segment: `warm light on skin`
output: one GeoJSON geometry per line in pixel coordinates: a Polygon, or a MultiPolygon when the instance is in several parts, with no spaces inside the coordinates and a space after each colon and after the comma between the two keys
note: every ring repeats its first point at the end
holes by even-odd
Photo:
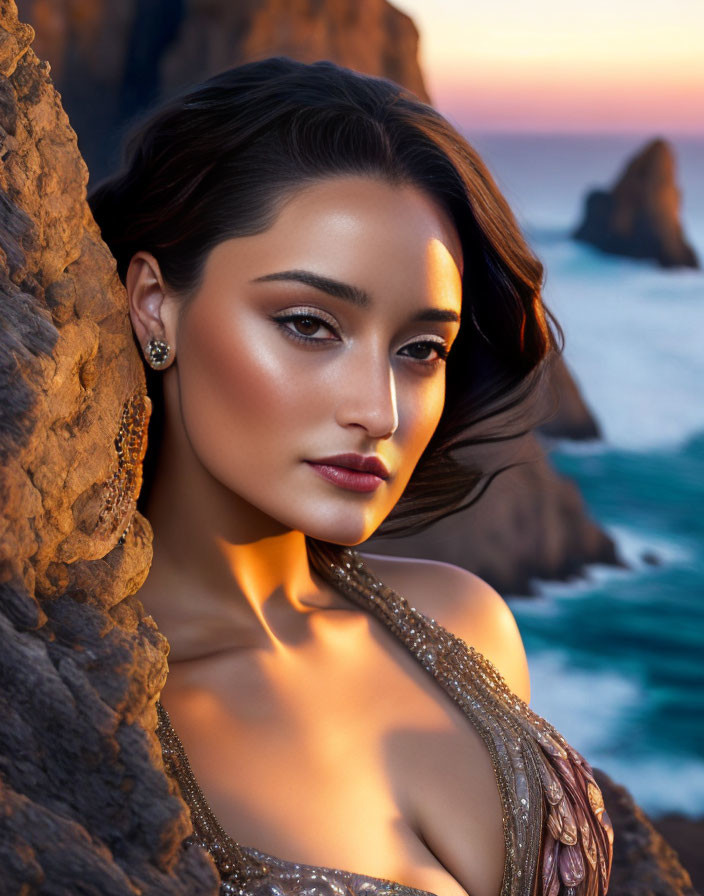
{"type": "MultiPolygon", "coordinates": [[[[142,346],[153,332],[165,336],[175,350],[173,363],[162,371],[167,426],[145,515],[154,528],[154,561],[138,596],[169,642],[169,674],[160,696],[183,742],[206,798],[230,836],[288,860],[352,869],[446,896],[490,896],[499,890],[505,858],[500,797],[490,755],[481,737],[454,702],[438,698],[437,684],[398,641],[365,610],[310,571],[304,535],[355,546],[375,531],[396,504],[438,423],[445,401],[445,369],[432,350],[408,351],[427,341],[453,343],[459,330],[458,321],[418,320],[417,314],[461,314],[462,257],[459,236],[443,210],[416,188],[364,177],[339,177],[317,182],[290,197],[267,232],[219,243],[208,255],[200,288],[185,313],[164,287],[152,255],[137,253],[126,276],[132,321],[142,346]],[[305,461],[344,452],[381,456],[392,475],[373,492],[346,491],[320,477],[305,461]],[[319,342],[297,342],[289,313],[320,315],[328,326],[298,328],[319,342]],[[349,301],[308,283],[312,276],[345,285],[349,301]],[[432,842],[444,843],[441,856],[432,852],[432,842]]],[[[445,592],[441,570],[430,568],[413,578],[424,593],[445,592]]],[[[462,597],[471,608],[474,596],[463,581],[462,597]]],[[[480,612],[473,635],[481,643],[483,632],[480,612]]]]}
{"type": "Polygon", "coordinates": [[[438,424],[445,398],[445,366],[429,343],[451,347],[460,327],[457,322],[413,320],[416,314],[441,309],[461,315],[461,243],[452,223],[437,204],[415,188],[364,177],[340,177],[317,181],[285,201],[273,225],[264,233],[223,241],[208,254],[199,291],[186,310],[159,284],[152,257],[142,252],[133,257],[127,279],[133,319],[141,344],[161,328],[174,350],[174,362],[162,371],[167,427],[147,514],[155,529],[155,557],[147,584],[158,603],[167,587],[172,596],[159,617],[160,627],[174,621],[170,639],[176,656],[204,649],[226,636],[217,631],[219,619],[275,644],[274,604],[300,611],[302,601],[309,606],[315,589],[307,560],[304,535],[343,545],[356,545],[369,538],[393,509],[438,424]],[[323,479],[306,461],[348,452],[381,457],[391,475],[372,492],[353,492],[323,479]],[[353,287],[369,296],[366,308],[284,275],[290,271],[308,273],[353,287]],[[294,314],[315,315],[324,322],[305,326],[282,318],[294,314]],[[196,608],[188,595],[195,589],[207,595],[196,608]],[[296,332],[314,341],[295,340],[296,332]]]}
{"type": "Polygon", "coordinates": [[[426,337],[451,341],[458,329],[457,323],[408,323],[414,312],[426,308],[461,309],[461,284],[456,243],[450,224],[419,191],[351,177],[317,184],[287,203],[272,228],[263,234],[221,242],[210,254],[199,294],[179,322],[175,335],[180,409],[188,437],[199,460],[222,485],[272,518],[272,528],[290,527],[339,544],[356,545],[370,536],[398,501],[439,420],[444,403],[444,365],[431,366],[402,353],[403,348],[426,337]],[[357,494],[322,480],[305,461],[345,452],[380,455],[392,474],[374,493],[357,494]],[[372,299],[370,308],[360,308],[293,280],[257,282],[266,275],[293,270],[308,271],[365,290],[372,299]],[[274,319],[303,310],[320,315],[327,323],[303,332],[317,341],[302,344],[290,337],[301,329],[290,321],[279,325],[274,319]]]}

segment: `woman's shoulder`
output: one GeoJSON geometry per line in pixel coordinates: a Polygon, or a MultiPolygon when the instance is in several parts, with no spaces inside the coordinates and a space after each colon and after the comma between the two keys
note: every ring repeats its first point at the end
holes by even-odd
{"type": "Polygon", "coordinates": [[[430,617],[485,656],[499,671],[512,691],[528,704],[530,697],[530,685],[528,665],[524,645],[514,616],[508,604],[494,588],[477,575],[459,566],[441,561],[360,552],[360,556],[379,579],[403,596],[417,610],[430,617]]]}

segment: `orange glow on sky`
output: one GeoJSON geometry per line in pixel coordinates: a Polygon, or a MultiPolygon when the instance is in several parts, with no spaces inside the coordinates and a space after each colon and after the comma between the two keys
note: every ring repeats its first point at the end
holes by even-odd
{"type": "Polygon", "coordinates": [[[625,132],[630,133],[661,131],[665,134],[704,134],[704,3],[699,0],[617,0],[591,0],[587,2],[495,0],[399,0],[393,4],[412,17],[421,33],[420,58],[427,85],[436,106],[459,125],[477,131],[625,132]]]}

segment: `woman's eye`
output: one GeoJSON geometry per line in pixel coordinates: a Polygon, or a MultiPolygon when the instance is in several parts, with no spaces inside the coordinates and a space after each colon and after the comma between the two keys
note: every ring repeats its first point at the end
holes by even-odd
{"type": "MultiPolygon", "coordinates": [[[[335,341],[338,337],[332,324],[317,315],[308,312],[302,313],[298,313],[279,316],[272,318],[282,329],[287,336],[300,342],[311,344],[335,341]],[[322,327],[332,335],[328,337],[318,335],[322,327]]],[[[426,340],[408,344],[400,351],[410,351],[408,357],[427,367],[433,367],[445,361],[448,355],[449,350],[445,343],[432,340],[426,340]]]]}
{"type": "Polygon", "coordinates": [[[431,340],[433,341],[416,342],[407,345],[403,347],[414,352],[419,350],[421,354],[411,354],[412,359],[431,365],[436,365],[446,360],[449,350],[445,344],[431,340]],[[436,352],[436,357],[428,356],[431,352],[436,352]]]}
{"type": "Polygon", "coordinates": [[[331,324],[319,317],[310,313],[300,314],[301,313],[282,316],[273,318],[282,328],[286,334],[295,339],[305,342],[315,342],[332,341],[328,338],[315,335],[322,326],[332,333],[334,332],[331,324]]]}
{"type": "Polygon", "coordinates": [[[290,322],[295,326],[297,334],[309,337],[314,336],[320,328],[323,323],[320,319],[310,316],[299,316],[292,318],[290,322]]]}

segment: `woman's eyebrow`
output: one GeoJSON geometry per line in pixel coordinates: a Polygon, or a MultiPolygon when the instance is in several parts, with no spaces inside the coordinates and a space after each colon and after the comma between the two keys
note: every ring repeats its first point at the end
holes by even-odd
{"type": "Polygon", "coordinates": [[[263,275],[250,282],[287,280],[300,282],[315,288],[333,296],[350,302],[361,307],[369,307],[371,303],[370,296],[362,289],[315,273],[303,270],[291,270],[263,275]]]}
{"type": "MultiPolygon", "coordinates": [[[[359,287],[304,270],[290,270],[268,274],[255,278],[251,282],[282,281],[294,281],[299,282],[361,307],[366,308],[371,307],[372,301],[368,293],[359,287]]],[[[413,321],[423,321],[460,322],[459,313],[449,309],[428,308],[420,311],[412,317],[413,321]]]]}
{"type": "Polygon", "coordinates": [[[429,308],[420,311],[411,317],[411,321],[436,322],[460,322],[460,317],[458,313],[453,310],[447,309],[429,308]]]}

